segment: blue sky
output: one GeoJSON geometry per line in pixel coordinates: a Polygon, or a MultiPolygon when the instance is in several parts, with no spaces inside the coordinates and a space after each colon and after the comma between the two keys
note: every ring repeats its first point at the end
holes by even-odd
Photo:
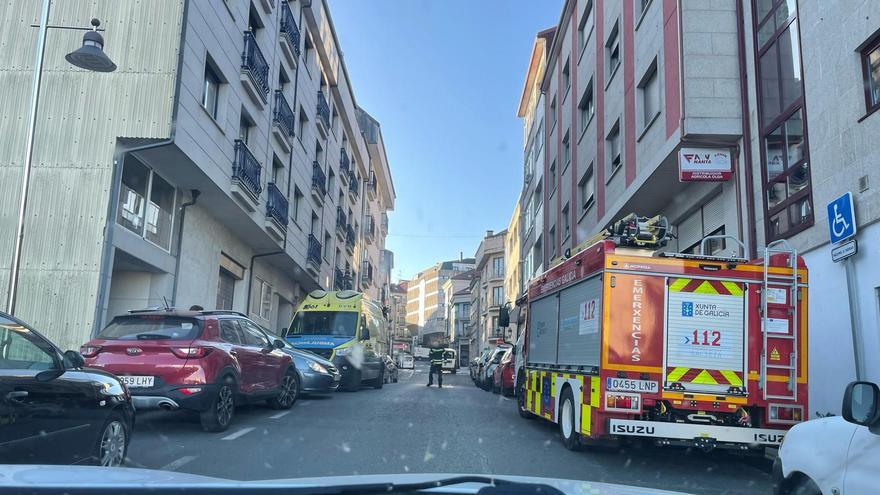
{"type": "Polygon", "coordinates": [[[330,8],[358,104],[380,121],[397,194],[395,212],[391,212],[387,248],[395,252],[394,278],[409,278],[437,261],[456,258],[462,250],[466,258],[473,255],[486,229],[501,230],[507,226],[521,187],[522,153],[522,125],[516,113],[535,33],[556,24],[563,1],[557,0],[330,0],[330,8]]]}

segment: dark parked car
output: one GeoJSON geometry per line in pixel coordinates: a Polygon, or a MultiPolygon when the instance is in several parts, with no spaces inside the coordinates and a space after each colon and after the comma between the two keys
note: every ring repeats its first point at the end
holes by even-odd
{"type": "Polygon", "coordinates": [[[393,359],[392,360],[390,356],[386,355],[383,358],[385,365],[384,383],[397,383],[399,376],[399,371],[397,366],[393,359]]]}
{"type": "Polygon", "coordinates": [[[275,409],[289,409],[294,403],[298,376],[291,356],[281,350],[286,345],[278,339],[273,340],[257,325],[239,313],[227,311],[208,311],[150,310],[115,317],[101,333],[81,348],[86,364],[116,374],[130,388],[136,408],[190,409],[200,412],[202,426],[207,431],[225,431],[230,424],[237,404],[265,400],[275,409]]]}
{"type": "Polygon", "coordinates": [[[332,362],[312,352],[294,347],[293,345],[270,332],[266,331],[272,339],[279,339],[285,344],[282,350],[293,358],[298,375],[298,388],[299,394],[328,394],[334,392],[339,388],[342,375],[332,362]]]}
{"type": "Polygon", "coordinates": [[[493,393],[500,393],[506,396],[513,395],[514,387],[514,372],[515,362],[512,348],[505,351],[498,365],[493,372],[493,393]]]}
{"type": "Polygon", "coordinates": [[[117,467],[123,464],[134,426],[134,409],[128,391],[119,379],[106,372],[83,368],[84,358],[76,351],[61,352],[54,344],[19,320],[0,311],[0,463],[86,463],[117,467]]]}
{"type": "Polygon", "coordinates": [[[495,369],[499,364],[505,352],[511,348],[511,344],[500,344],[493,350],[491,352],[480,370],[477,383],[480,387],[487,391],[491,390],[493,386],[493,374],[495,369]]]}

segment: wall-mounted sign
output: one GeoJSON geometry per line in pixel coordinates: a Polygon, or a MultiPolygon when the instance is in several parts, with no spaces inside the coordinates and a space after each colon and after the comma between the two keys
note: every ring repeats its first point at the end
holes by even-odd
{"type": "Polygon", "coordinates": [[[730,149],[702,148],[680,148],[679,153],[679,178],[681,182],[692,181],[727,181],[732,177],[733,171],[730,149]]]}

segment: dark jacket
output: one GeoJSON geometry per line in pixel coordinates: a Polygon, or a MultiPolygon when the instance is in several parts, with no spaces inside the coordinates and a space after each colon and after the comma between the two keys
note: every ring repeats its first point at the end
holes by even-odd
{"type": "Polygon", "coordinates": [[[431,364],[442,365],[444,353],[444,349],[431,349],[430,352],[429,357],[431,364]]]}

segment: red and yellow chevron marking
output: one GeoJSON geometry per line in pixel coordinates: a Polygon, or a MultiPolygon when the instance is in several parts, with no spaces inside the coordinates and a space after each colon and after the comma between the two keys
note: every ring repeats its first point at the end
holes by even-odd
{"type": "Polygon", "coordinates": [[[685,292],[705,294],[727,295],[742,296],[744,291],[743,284],[738,282],[717,280],[707,280],[684,278],[671,278],[669,281],[669,292],[685,292]]]}
{"type": "Polygon", "coordinates": [[[730,370],[720,370],[680,367],[667,367],[666,381],[671,382],[679,382],[699,384],[743,386],[743,373],[730,370]]]}

